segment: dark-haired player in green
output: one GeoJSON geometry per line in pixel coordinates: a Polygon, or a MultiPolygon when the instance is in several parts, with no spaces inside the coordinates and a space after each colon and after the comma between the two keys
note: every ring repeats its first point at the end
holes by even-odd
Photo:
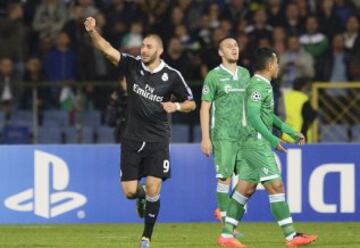
{"type": "Polygon", "coordinates": [[[242,137],[244,137],[244,131],[247,124],[244,104],[246,87],[250,79],[250,75],[247,69],[237,65],[239,57],[239,48],[235,39],[227,37],[223,39],[219,42],[219,48],[218,52],[222,62],[219,66],[211,70],[206,76],[202,92],[202,101],[200,113],[200,117],[202,136],[201,149],[206,156],[210,156],[213,152],[216,169],[217,185],[216,197],[218,209],[220,209],[221,216],[216,216],[223,221],[226,214],[226,210],[230,199],[229,195],[231,180],[234,173],[238,170],[241,163],[239,156],[239,150],[242,137]]]}
{"type": "Polygon", "coordinates": [[[268,193],[272,213],[278,224],[282,230],[288,247],[296,247],[309,244],[317,239],[317,235],[307,235],[299,233],[295,230],[289,208],[285,198],[285,192],[279,169],[276,164],[272,148],[285,152],[286,150],[281,143],[281,140],[272,134],[273,125],[282,132],[288,134],[301,145],[305,143],[305,137],[300,133],[298,133],[278,118],[274,113],[274,105],[273,90],[269,81],[277,77],[279,69],[277,55],[271,48],[261,48],[256,51],[254,59],[255,75],[252,77],[246,92],[246,105],[248,125],[248,131],[244,140],[241,155],[245,162],[240,168],[239,175],[239,181],[227,210],[226,221],[222,233],[218,239],[218,245],[225,247],[245,248],[246,246],[240,243],[233,235],[233,231],[244,214],[244,207],[250,196],[255,192],[258,182],[262,184],[268,193]]]}

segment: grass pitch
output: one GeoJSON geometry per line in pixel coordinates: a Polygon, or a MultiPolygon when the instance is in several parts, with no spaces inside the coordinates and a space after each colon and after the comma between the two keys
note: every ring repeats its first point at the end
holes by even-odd
{"type": "MultiPolygon", "coordinates": [[[[136,224],[91,224],[87,225],[0,225],[0,248],[6,248],[19,247],[23,248],[38,247],[50,248],[55,247],[68,248],[137,248],[139,244],[139,240],[142,230],[142,225],[136,224]]],[[[200,224],[160,224],[156,226],[151,247],[155,248],[159,247],[166,248],[208,248],[217,247],[215,242],[221,227],[219,223],[204,223],[200,224]]],[[[336,248],[360,248],[360,223],[297,223],[296,228],[300,231],[309,233],[320,234],[319,240],[309,247],[336,248]]],[[[285,247],[283,238],[279,228],[273,223],[244,223],[240,225],[241,231],[246,235],[240,240],[252,248],[268,248],[285,247]]]]}

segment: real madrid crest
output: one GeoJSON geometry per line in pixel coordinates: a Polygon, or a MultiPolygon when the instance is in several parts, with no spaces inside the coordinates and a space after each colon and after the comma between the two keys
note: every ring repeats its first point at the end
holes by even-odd
{"type": "Polygon", "coordinates": [[[161,76],[162,81],[168,81],[168,75],[165,71],[165,73],[163,73],[162,78],[161,76]]]}

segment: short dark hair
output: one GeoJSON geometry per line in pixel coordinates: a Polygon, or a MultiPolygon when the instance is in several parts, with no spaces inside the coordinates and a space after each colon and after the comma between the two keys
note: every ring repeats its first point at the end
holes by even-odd
{"type": "Polygon", "coordinates": [[[158,34],[154,33],[148,33],[144,38],[144,39],[148,38],[152,38],[156,40],[159,46],[159,47],[163,48],[163,43],[162,39],[158,34]]]}
{"type": "Polygon", "coordinates": [[[264,47],[256,50],[254,58],[254,70],[256,71],[260,71],[265,70],[269,62],[273,59],[274,59],[274,53],[276,56],[276,53],[273,48],[264,47]]]}
{"type": "Polygon", "coordinates": [[[220,49],[221,43],[226,40],[228,39],[232,39],[236,40],[236,38],[232,36],[224,36],[226,37],[222,38],[218,41],[217,48],[220,49]]]}

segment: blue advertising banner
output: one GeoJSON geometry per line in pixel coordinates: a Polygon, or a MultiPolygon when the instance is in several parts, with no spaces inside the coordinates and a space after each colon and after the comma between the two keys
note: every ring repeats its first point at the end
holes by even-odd
{"type": "MultiPolygon", "coordinates": [[[[15,223],[69,223],[140,222],[136,214],[134,201],[127,200],[122,194],[119,180],[120,148],[116,145],[49,145],[27,146],[16,145],[12,146],[0,146],[0,224],[15,223]]],[[[288,153],[277,155],[287,192],[287,197],[294,219],[298,221],[360,221],[360,198],[359,187],[360,145],[341,144],[337,145],[308,145],[301,147],[288,147],[288,153]]],[[[214,221],[216,179],[212,159],[202,155],[198,144],[179,144],[171,146],[171,158],[172,178],[165,182],[161,194],[161,212],[159,218],[160,222],[203,222],[214,221]]],[[[272,221],[267,194],[260,185],[257,192],[249,202],[244,220],[249,221],[272,221]]]]}

